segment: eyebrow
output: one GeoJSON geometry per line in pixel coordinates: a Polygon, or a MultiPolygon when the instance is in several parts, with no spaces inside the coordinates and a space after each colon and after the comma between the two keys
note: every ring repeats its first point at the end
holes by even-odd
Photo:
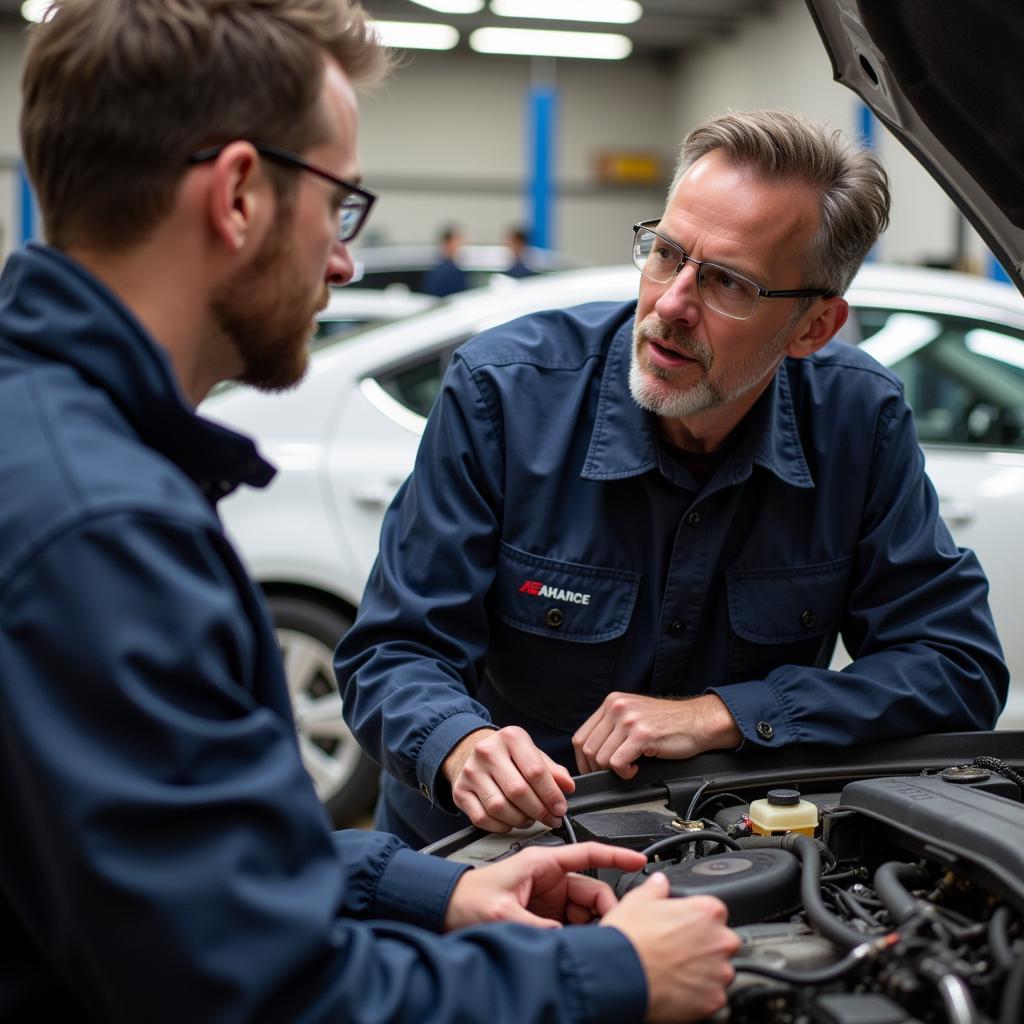
{"type": "MultiPolygon", "coordinates": [[[[719,266],[740,276],[763,288],[760,282],[766,279],[765,277],[741,268],[716,258],[709,258],[701,261],[719,266]]],[[[690,250],[680,242],[662,230],[660,226],[655,231],[684,252],[687,256],[691,256],[690,250]]]]}

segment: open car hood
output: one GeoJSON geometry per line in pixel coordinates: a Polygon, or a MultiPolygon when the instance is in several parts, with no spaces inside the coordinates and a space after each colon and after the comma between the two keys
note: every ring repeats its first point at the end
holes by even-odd
{"type": "Polygon", "coordinates": [[[1024,6],[1019,0],[805,0],[832,61],[835,79],[855,91],[933,176],[979,232],[1018,287],[1024,293],[1024,6]]]}

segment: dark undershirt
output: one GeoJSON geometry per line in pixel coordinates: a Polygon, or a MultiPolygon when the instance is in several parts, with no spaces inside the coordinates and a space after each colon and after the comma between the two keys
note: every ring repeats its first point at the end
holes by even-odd
{"type": "Polygon", "coordinates": [[[677,465],[687,470],[702,489],[735,446],[740,430],[736,430],[717,448],[710,452],[699,452],[682,449],[671,444],[661,437],[661,444],[664,451],[677,465]]]}

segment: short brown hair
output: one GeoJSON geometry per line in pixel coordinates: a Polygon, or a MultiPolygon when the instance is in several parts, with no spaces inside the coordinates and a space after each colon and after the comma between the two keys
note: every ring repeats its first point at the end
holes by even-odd
{"type": "Polygon", "coordinates": [[[732,166],[749,169],[769,181],[792,180],[803,182],[818,191],[821,226],[811,244],[805,263],[805,287],[826,289],[835,295],[842,295],[889,220],[890,196],[886,171],[869,151],[854,145],[837,130],[828,129],[792,112],[775,110],[762,110],[747,112],[732,112],[711,119],[693,129],[683,143],[669,197],[691,165],[711,151],[721,151],[732,166]]]}
{"type": "MultiPolygon", "coordinates": [[[[54,245],[125,246],[142,240],[168,212],[190,154],[206,145],[239,138],[266,141],[300,152],[327,137],[319,102],[326,55],[336,60],[354,82],[369,82],[384,74],[390,60],[358,3],[347,0],[56,0],[44,22],[32,28],[22,77],[21,145],[29,175],[37,191],[47,239],[54,245]]],[[[287,190],[279,171],[274,186],[287,190]]]]}

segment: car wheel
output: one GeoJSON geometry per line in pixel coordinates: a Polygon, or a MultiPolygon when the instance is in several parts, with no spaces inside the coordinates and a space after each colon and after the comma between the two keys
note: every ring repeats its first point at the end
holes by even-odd
{"type": "Polygon", "coordinates": [[[353,825],[357,817],[370,809],[376,794],[379,771],[376,765],[362,750],[342,718],[342,702],[333,670],[333,651],[338,641],[351,625],[351,620],[335,611],[303,598],[275,595],[268,598],[281,650],[297,729],[302,760],[313,781],[316,790],[335,824],[340,827],[353,825]]]}

